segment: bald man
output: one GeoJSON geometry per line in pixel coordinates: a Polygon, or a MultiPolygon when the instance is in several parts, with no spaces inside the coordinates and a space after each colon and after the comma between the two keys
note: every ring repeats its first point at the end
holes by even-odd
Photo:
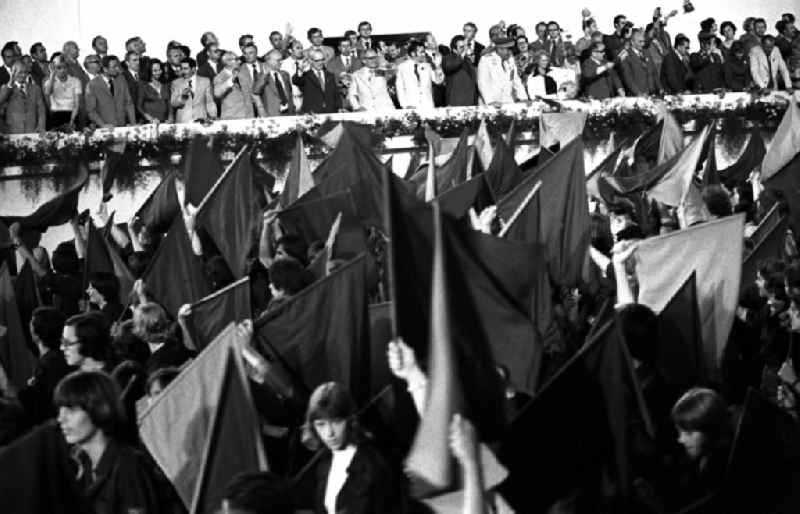
{"type": "Polygon", "coordinates": [[[302,73],[295,74],[292,81],[301,91],[303,95],[302,113],[335,113],[341,108],[341,101],[335,76],[325,68],[326,58],[322,51],[313,49],[307,54],[311,64],[309,69],[302,73]]]}

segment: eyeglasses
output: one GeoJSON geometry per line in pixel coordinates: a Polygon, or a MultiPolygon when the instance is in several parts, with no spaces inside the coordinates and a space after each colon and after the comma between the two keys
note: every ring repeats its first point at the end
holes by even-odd
{"type": "Polygon", "coordinates": [[[79,340],[74,341],[70,341],[64,338],[61,338],[61,348],[65,348],[73,346],[80,344],[79,340]]]}
{"type": "Polygon", "coordinates": [[[324,57],[323,59],[313,59],[313,62],[324,63],[325,61],[324,57]]]}

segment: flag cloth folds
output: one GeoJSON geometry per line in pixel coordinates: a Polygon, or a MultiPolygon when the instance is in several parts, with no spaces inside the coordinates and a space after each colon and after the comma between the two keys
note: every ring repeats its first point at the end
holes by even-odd
{"type": "Polygon", "coordinates": [[[239,473],[264,471],[268,468],[262,440],[259,418],[250,395],[249,383],[239,355],[234,347],[229,346],[226,358],[222,360],[223,372],[218,393],[217,408],[214,413],[203,453],[203,461],[197,481],[195,493],[190,511],[197,514],[209,514],[218,511],[224,497],[227,485],[239,473]]]}
{"type": "Polygon", "coordinates": [[[667,111],[664,114],[664,122],[660,137],[658,149],[657,164],[661,164],[669,160],[670,158],[679,153],[684,146],[683,142],[684,138],[683,129],[672,114],[667,111]]]}
{"type": "Polygon", "coordinates": [[[196,351],[201,351],[216,338],[219,333],[232,322],[238,323],[252,318],[250,296],[250,286],[249,277],[245,277],[219,290],[191,305],[190,311],[185,320],[186,327],[189,332],[196,351]]]}
{"type": "Polygon", "coordinates": [[[717,185],[721,183],[719,171],[717,167],[716,152],[716,130],[713,130],[712,134],[708,137],[706,148],[704,151],[705,157],[705,161],[702,167],[702,182],[704,187],[711,185],[717,185]]]}
{"type": "Polygon", "coordinates": [[[800,204],[800,153],[797,153],[795,157],[779,171],[771,176],[768,180],[762,180],[763,186],[777,189],[783,192],[786,204],[792,207],[789,212],[790,226],[795,234],[800,234],[800,209],[794,207],[800,204]]]}
{"type": "Polygon", "coordinates": [[[0,326],[4,327],[0,331],[0,362],[11,385],[18,390],[25,386],[33,374],[36,363],[36,358],[26,345],[25,331],[27,327],[23,327],[18,309],[14,287],[6,264],[4,262],[0,267],[0,326]]]}
{"type": "Polygon", "coordinates": [[[797,156],[800,151],[800,106],[798,106],[796,101],[790,101],[788,108],[783,117],[776,131],[771,144],[763,159],[761,170],[762,181],[766,181],[786,166],[797,156]]]}
{"type": "Polygon", "coordinates": [[[280,205],[285,208],[292,204],[314,186],[314,179],[310,168],[310,164],[305,152],[302,136],[302,133],[298,132],[296,141],[282,191],[280,197],[280,205]]]}
{"type": "MultiPolygon", "coordinates": [[[[259,438],[255,439],[255,445],[247,448],[243,441],[229,441],[222,437],[227,431],[215,432],[216,419],[227,424],[229,420],[222,420],[219,413],[224,413],[225,417],[233,414],[236,420],[240,420],[241,408],[252,405],[249,400],[249,389],[242,387],[224,388],[229,360],[240,354],[245,343],[237,334],[235,326],[231,324],[170,383],[152,404],[143,411],[139,418],[139,434],[144,445],[174,487],[187,509],[193,506],[195,497],[203,490],[203,482],[198,482],[201,472],[208,473],[206,466],[217,455],[230,451],[227,457],[232,461],[240,460],[243,465],[252,462],[253,456],[258,456],[259,462],[265,462],[259,438]],[[242,404],[243,398],[230,398],[233,394],[248,398],[247,406],[242,404]],[[231,402],[233,406],[221,406],[220,401],[231,402]],[[239,454],[243,450],[250,454],[239,454]],[[232,413],[229,409],[238,409],[232,413]]],[[[241,471],[255,471],[252,469],[241,469],[241,471]]]]}
{"type": "Polygon", "coordinates": [[[703,147],[711,127],[706,126],[701,132],[681,153],[677,154],[678,158],[674,165],[653,185],[648,190],[648,195],[653,199],[670,206],[679,206],[688,194],[703,147]]]}
{"type": "Polygon", "coordinates": [[[295,374],[309,391],[327,381],[336,381],[347,387],[359,403],[367,399],[369,380],[368,356],[369,334],[365,277],[366,267],[366,255],[361,255],[295,295],[279,306],[264,313],[254,322],[257,339],[263,354],[277,354],[289,370],[295,374]]]}
{"type": "MultiPolygon", "coordinates": [[[[455,149],[447,160],[440,166],[435,167],[435,177],[436,195],[440,195],[455,186],[465,181],[467,176],[467,169],[470,148],[467,139],[467,131],[465,130],[462,134],[455,149]]],[[[428,173],[428,166],[425,166],[412,176],[410,180],[415,186],[417,197],[421,199],[425,198],[426,184],[428,173]]]]}
{"type": "Polygon", "coordinates": [[[758,226],[750,238],[754,245],[745,255],[742,267],[741,284],[750,284],[755,283],[758,263],[768,258],[779,259],[784,258],[785,248],[789,218],[780,212],[781,206],[776,204],[758,226]]]}
{"type": "Polygon", "coordinates": [[[636,272],[640,288],[638,302],[648,306],[656,313],[660,313],[692,274],[697,273],[697,294],[702,325],[703,355],[704,370],[712,376],[716,375],[733,321],[738,301],[742,266],[744,213],[711,221],[685,229],[641,241],[635,254],[636,262],[636,272]]]}
{"type": "Polygon", "coordinates": [[[430,342],[428,373],[429,378],[426,405],[410,452],[406,460],[406,469],[435,488],[442,489],[451,486],[454,476],[454,464],[449,448],[449,430],[451,419],[455,413],[462,412],[463,398],[458,382],[456,363],[451,336],[451,323],[449,289],[447,274],[446,253],[443,240],[441,214],[438,205],[434,202],[433,209],[434,241],[432,279],[431,283],[430,342]]]}
{"type": "Polygon", "coordinates": [[[747,146],[736,162],[732,164],[728,167],[718,172],[724,184],[730,189],[737,185],[743,183],[754,169],[760,166],[766,152],[766,148],[758,126],[754,126],[751,133],[747,146]]]}
{"type": "Polygon", "coordinates": [[[487,182],[485,173],[482,173],[463,183],[458,185],[441,195],[436,199],[441,208],[442,212],[446,213],[454,218],[459,219],[467,215],[470,208],[473,206],[478,214],[485,208],[496,204],[496,200],[491,188],[487,182]]]}
{"type": "Polygon", "coordinates": [[[558,284],[566,286],[576,285],[581,281],[584,262],[590,240],[590,220],[585,182],[583,142],[577,137],[534,173],[529,175],[510,193],[498,201],[497,215],[504,220],[509,220],[519,205],[523,202],[535,183],[541,179],[543,185],[520,216],[531,218],[526,224],[533,231],[523,236],[523,241],[545,244],[551,279],[558,284]],[[537,201],[541,204],[537,227],[535,208],[537,201]]]}
{"type": "Polygon", "coordinates": [[[148,296],[152,296],[171,316],[175,317],[179,308],[186,303],[191,304],[206,296],[209,292],[207,283],[200,258],[193,253],[190,240],[182,217],[177,217],[173,222],[171,227],[159,245],[147,269],[143,274],[143,279],[146,286],[148,296]]]}
{"type": "Polygon", "coordinates": [[[539,143],[541,147],[550,147],[558,142],[562,148],[574,139],[578,138],[582,135],[585,125],[587,117],[587,113],[583,112],[568,112],[566,113],[542,113],[539,119],[539,143]]]}
{"type": "MultiPolygon", "coordinates": [[[[28,327],[33,311],[42,304],[35,274],[30,263],[26,260],[22,266],[14,282],[15,296],[22,327],[28,327]]],[[[25,330],[24,333],[26,341],[32,349],[36,346],[32,342],[29,330],[25,330]]]]}
{"type": "Polygon", "coordinates": [[[33,213],[18,220],[21,229],[36,230],[40,232],[46,231],[49,227],[65,224],[77,214],[78,200],[80,192],[86,183],[89,174],[88,165],[84,162],[78,162],[77,167],[77,175],[71,186],[66,190],[40,206],[33,213]]]}
{"type": "Polygon", "coordinates": [[[138,159],[137,152],[124,142],[120,145],[112,145],[107,149],[105,159],[100,172],[100,176],[102,187],[102,201],[107,202],[113,196],[111,192],[112,187],[118,175],[130,175],[138,163],[138,159]]]}
{"type": "Polygon", "coordinates": [[[620,145],[616,146],[612,152],[587,176],[586,181],[587,195],[600,199],[602,198],[599,188],[598,182],[601,177],[612,175],[615,171],[621,154],[626,148],[629,143],[626,139],[620,145]]]}
{"type": "Polygon", "coordinates": [[[167,231],[175,218],[179,215],[181,211],[175,185],[177,174],[175,171],[171,171],[163,177],[161,181],[140,207],[135,215],[141,222],[146,227],[153,232],[158,233],[163,233],[167,231]]]}
{"type": "Polygon", "coordinates": [[[700,321],[696,284],[697,274],[693,272],[658,315],[659,346],[657,356],[657,365],[665,380],[677,391],[684,391],[697,384],[705,382],[705,376],[702,370],[702,331],[700,321]]]}
{"type": "Polygon", "coordinates": [[[87,223],[87,237],[84,273],[84,288],[88,286],[90,276],[95,273],[109,274],[116,276],[119,288],[119,301],[123,306],[127,302],[135,280],[120,256],[103,234],[94,225],[90,218],[87,223]]]}
{"type": "Polygon", "coordinates": [[[493,159],[493,152],[492,141],[487,128],[485,119],[482,119],[475,137],[473,146],[481,164],[484,170],[488,170],[489,166],[493,159]]]}
{"type": "Polygon", "coordinates": [[[209,191],[223,173],[224,170],[215,153],[210,147],[211,141],[205,136],[197,135],[191,139],[184,161],[185,203],[198,207],[209,191]]]}
{"type": "Polygon", "coordinates": [[[508,145],[502,138],[499,138],[495,147],[492,160],[486,168],[485,174],[490,185],[495,195],[499,198],[501,198],[513,190],[513,188],[523,179],[523,172],[517,164],[515,160],[513,148],[508,145]]]}
{"type": "Polygon", "coordinates": [[[260,211],[259,200],[264,194],[255,187],[250,149],[239,153],[235,162],[230,164],[219,181],[208,193],[196,215],[196,224],[204,228],[212,238],[235,278],[240,278],[247,273],[247,258],[255,242],[255,229],[260,211]]]}

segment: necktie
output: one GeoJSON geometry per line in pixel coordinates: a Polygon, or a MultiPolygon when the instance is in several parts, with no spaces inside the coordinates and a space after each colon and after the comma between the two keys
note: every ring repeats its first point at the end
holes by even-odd
{"type": "Polygon", "coordinates": [[[188,87],[190,90],[190,94],[193,98],[194,93],[192,88],[193,88],[192,84],[192,80],[190,78],[188,81],[188,87]]]}
{"type": "Polygon", "coordinates": [[[254,63],[250,66],[252,66],[252,74],[254,83],[258,75],[257,68],[255,63],[254,63]]]}
{"type": "Polygon", "coordinates": [[[345,70],[348,72],[350,72],[350,58],[351,57],[347,56],[345,58],[345,70]]]}
{"type": "Polygon", "coordinates": [[[324,74],[322,71],[318,71],[318,76],[321,88],[324,92],[325,88],[325,83],[324,74]]]}
{"type": "Polygon", "coordinates": [[[296,75],[300,75],[300,63],[296,61],[295,63],[296,69],[296,75]]]}
{"type": "Polygon", "coordinates": [[[414,66],[414,71],[416,78],[418,82],[420,81],[419,66],[420,65],[416,64],[414,66]]]}
{"type": "Polygon", "coordinates": [[[279,73],[275,72],[274,75],[274,79],[281,104],[288,104],[288,101],[279,73]]]}
{"type": "Polygon", "coordinates": [[[132,75],[134,79],[134,81],[138,81],[138,73],[136,72],[132,72],[132,75]]]}
{"type": "Polygon", "coordinates": [[[109,84],[109,89],[111,96],[113,96],[115,95],[115,91],[114,84],[112,79],[109,79],[108,86],[109,84]]]}
{"type": "Polygon", "coordinates": [[[25,83],[21,83],[19,84],[21,92],[23,96],[26,96],[27,92],[26,91],[26,87],[25,83]]]}
{"type": "Polygon", "coordinates": [[[770,55],[767,55],[768,73],[768,81],[767,88],[773,88],[774,86],[773,75],[772,65],[770,55]]]}

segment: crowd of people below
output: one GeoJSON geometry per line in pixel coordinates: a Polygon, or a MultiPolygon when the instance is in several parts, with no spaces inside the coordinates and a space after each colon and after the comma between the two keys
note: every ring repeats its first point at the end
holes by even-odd
{"type": "Polygon", "coordinates": [[[489,45],[478,43],[476,24],[470,22],[444,46],[431,34],[404,42],[372,36],[372,25],[365,20],[338,40],[337,49],[325,45],[322,30],[313,27],[307,31],[307,44],[294,36],[290,24],[284,34],[274,30],[268,37],[272,48],[261,54],[250,33],[238,37],[239,52],[223,49],[213,31],[201,35],[201,50],[194,58],[189,47],[175,40],[168,44],[164,60],[147,55],[147,46],[140,36],[127,39],[124,54],[110,54],[106,38],[98,34],[91,42],[92,52],[81,61],[79,44],[71,40],[50,56],[41,42],[35,42],[26,56],[17,42],[4,43],[0,68],[0,129],[7,133],[28,133],[161,122],[185,123],[200,120],[233,119],[315,113],[501,104],[528,101],[543,97],[604,99],[609,97],[732,91],[792,90],[800,86],[800,38],[793,13],[786,13],[774,24],[776,35],[767,34],[768,23],[762,18],[746,17],[738,37],[735,22],[704,19],[695,38],[699,47],[693,52],[694,34],[671,36],[665,28],[677,10],[663,16],[659,7],[645,26],[637,25],[621,14],[613,18],[613,32],[603,33],[587,8],[582,11],[583,36],[573,43],[556,21],[536,23],[534,41],[520,25],[501,22],[489,28],[489,45]]]}

